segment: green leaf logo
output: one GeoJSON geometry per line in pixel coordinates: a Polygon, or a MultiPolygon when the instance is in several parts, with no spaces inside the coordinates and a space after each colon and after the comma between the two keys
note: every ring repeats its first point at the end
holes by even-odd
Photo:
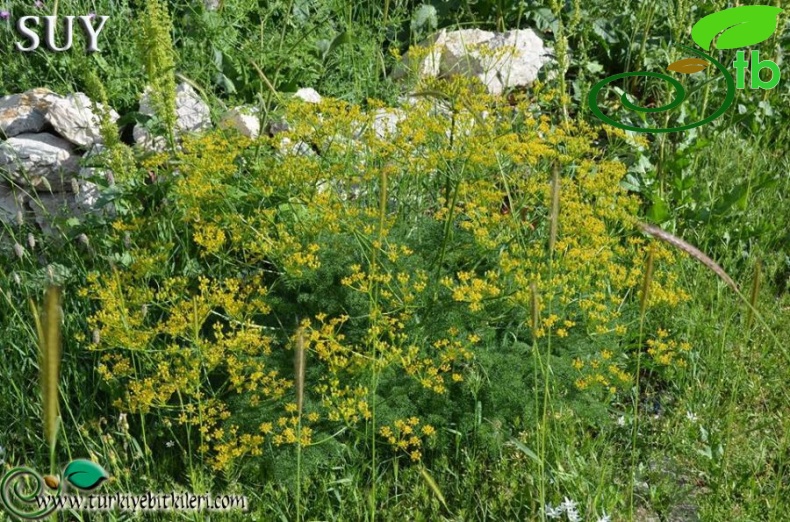
{"type": "Polygon", "coordinates": [[[63,474],[66,481],[75,487],[82,490],[92,490],[99,486],[103,481],[109,478],[108,473],[99,465],[89,460],[83,459],[79,459],[70,462],[65,469],[63,474]]]}
{"type": "Polygon", "coordinates": [[[705,50],[709,50],[715,37],[721,33],[715,44],[718,49],[730,49],[757,44],[767,39],[775,32],[777,25],[777,15],[783,10],[772,6],[754,5],[752,6],[739,6],[714,13],[703,18],[694,25],[691,35],[693,40],[705,50]]]}

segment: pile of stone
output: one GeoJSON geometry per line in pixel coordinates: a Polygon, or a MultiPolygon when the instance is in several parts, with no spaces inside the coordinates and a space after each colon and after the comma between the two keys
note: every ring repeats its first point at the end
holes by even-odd
{"type": "MultiPolygon", "coordinates": [[[[90,157],[103,151],[99,112],[106,109],[100,104],[94,104],[83,92],[62,96],[42,87],[29,91],[0,98],[0,216],[1,227],[26,224],[33,220],[46,232],[53,232],[52,223],[59,218],[79,218],[96,209],[99,194],[96,182],[102,179],[108,184],[112,184],[112,174],[106,170],[84,166],[90,157]]],[[[176,133],[205,131],[211,127],[209,107],[188,84],[182,83],[176,89],[176,133]]],[[[137,124],[133,131],[135,143],[148,150],[162,150],[165,145],[164,138],[152,137],[146,128],[137,124]]],[[[154,113],[147,91],[140,101],[140,112],[151,117],[154,113]]],[[[109,109],[110,118],[116,122],[120,117],[113,109],[109,109]]]]}
{"type": "MultiPolygon", "coordinates": [[[[42,88],[0,98],[0,237],[6,228],[34,220],[44,231],[52,231],[51,223],[57,218],[79,217],[94,210],[98,199],[97,181],[103,179],[110,185],[113,174],[102,169],[85,167],[86,160],[103,149],[98,116],[105,110],[81,92],[63,96],[42,88]]],[[[530,29],[498,33],[469,29],[457,31],[442,30],[424,44],[431,51],[419,61],[406,56],[400,74],[404,76],[409,71],[422,77],[451,77],[457,75],[478,78],[491,94],[499,94],[510,88],[529,85],[537,78],[538,71],[549,59],[549,53],[538,36],[530,29]]],[[[189,83],[180,83],[176,89],[176,135],[207,130],[212,127],[209,107],[189,83]]],[[[220,119],[220,127],[234,129],[253,139],[261,134],[260,115],[256,108],[240,106],[227,111],[220,119]]],[[[404,116],[400,109],[378,109],[372,122],[373,130],[381,137],[394,133],[404,116]]],[[[165,138],[152,135],[146,127],[138,124],[133,129],[134,144],[145,150],[165,150],[165,138]]],[[[285,153],[313,153],[306,143],[290,143],[284,136],[281,141],[281,151],[285,153]]],[[[314,89],[305,88],[293,95],[307,103],[321,103],[321,97],[314,89]]],[[[139,112],[153,117],[154,112],[147,90],[142,96],[139,112]]],[[[286,123],[267,129],[271,135],[288,128],[286,123]]],[[[119,115],[109,108],[110,119],[117,122],[119,115]]]]}
{"type": "MultiPolygon", "coordinates": [[[[63,207],[78,215],[94,205],[98,194],[96,185],[90,180],[96,172],[81,166],[81,157],[95,153],[101,145],[102,139],[99,130],[99,119],[91,102],[82,92],[61,97],[48,89],[41,88],[0,98],[0,137],[5,138],[0,144],[0,221],[10,224],[21,224],[33,217],[44,229],[47,225],[47,216],[59,213],[63,207]]],[[[110,117],[116,121],[119,115],[110,109],[110,117]]]]}

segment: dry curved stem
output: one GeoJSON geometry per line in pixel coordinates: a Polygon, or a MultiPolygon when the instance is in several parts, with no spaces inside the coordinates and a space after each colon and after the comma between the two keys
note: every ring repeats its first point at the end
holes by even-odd
{"type": "Polygon", "coordinates": [[[637,225],[642,231],[651,236],[661,240],[683,251],[706,266],[731,288],[741,300],[748,308],[750,312],[765,329],[782,353],[789,364],[790,362],[790,353],[785,345],[781,343],[776,335],[750,300],[742,294],[734,280],[726,273],[722,267],[697,248],[680,238],[654,225],[638,222],[637,225]]]}
{"type": "Polygon", "coordinates": [[[641,230],[651,236],[661,240],[683,251],[703,264],[711,270],[721,279],[737,293],[740,293],[736,284],[732,278],[726,273],[722,267],[697,248],[680,238],[654,225],[639,222],[638,225],[641,230]]]}

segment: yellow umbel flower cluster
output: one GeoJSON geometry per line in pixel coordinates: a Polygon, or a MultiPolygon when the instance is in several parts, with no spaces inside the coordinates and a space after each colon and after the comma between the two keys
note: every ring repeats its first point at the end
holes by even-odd
{"type": "MultiPolygon", "coordinates": [[[[633,327],[634,295],[644,276],[646,252],[652,247],[655,264],[647,307],[675,306],[687,299],[672,269],[676,257],[662,245],[650,245],[635,227],[639,201],[620,186],[626,166],[606,158],[596,144],[599,131],[579,122],[556,125],[549,116],[537,115],[527,95],[511,104],[472,90],[460,80],[428,86],[442,91],[441,102],[425,98],[392,116],[396,130],[382,131],[380,105],[365,114],[360,107],[327,98],[318,106],[296,103],[286,107],[290,143],[312,143],[319,152],[298,154],[283,149],[282,136],[252,140],[218,131],[185,140],[174,162],[163,155],[150,158],[144,167],[168,178],[167,197],[156,210],[134,209],[113,222],[109,236],[119,262],[113,272],[91,274],[81,295],[93,299],[98,308],[89,323],[101,377],[119,391],[116,404],[124,410],[155,414],[200,429],[200,446],[222,470],[244,455],[257,455],[269,445],[310,444],[315,432],[375,422],[375,432],[417,461],[424,449],[411,411],[387,412],[378,420],[381,398],[396,388],[448,401],[474,383],[467,376],[479,350],[493,350],[504,329],[518,341],[552,339],[552,349],[574,373],[566,387],[614,392],[629,386],[627,338],[633,327]],[[294,373],[292,339],[299,330],[304,377],[294,373]]],[[[649,353],[659,365],[674,365],[686,347],[659,336],[649,344],[649,353]]],[[[422,436],[434,436],[433,426],[421,425],[422,436]]]]}

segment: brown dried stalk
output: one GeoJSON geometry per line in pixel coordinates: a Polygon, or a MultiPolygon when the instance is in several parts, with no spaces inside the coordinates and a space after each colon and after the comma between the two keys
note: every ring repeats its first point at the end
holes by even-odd
{"type": "Polygon", "coordinates": [[[301,417],[304,399],[305,369],[306,362],[305,355],[304,329],[300,326],[297,331],[296,339],[297,343],[295,353],[295,371],[297,395],[297,405],[298,415],[301,417]]]}
{"type": "Polygon", "coordinates": [[[713,260],[697,248],[678,237],[654,225],[643,223],[637,223],[642,231],[675,247],[680,249],[706,266],[716,274],[721,279],[737,293],[740,294],[738,287],[731,277],[713,260]]]}

